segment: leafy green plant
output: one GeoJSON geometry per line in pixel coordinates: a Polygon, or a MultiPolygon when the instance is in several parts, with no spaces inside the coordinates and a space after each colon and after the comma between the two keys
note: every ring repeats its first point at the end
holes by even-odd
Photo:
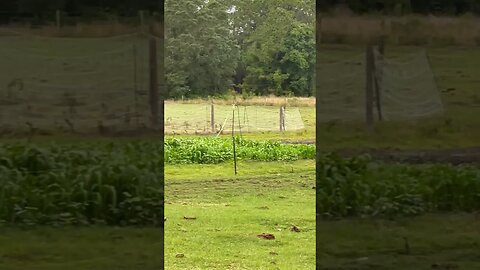
{"type": "Polygon", "coordinates": [[[359,157],[348,159],[343,159],[333,155],[326,155],[321,158],[317,164],[317,211],[325,217],[365,215],[372,216],[392,217],[400,215],[416,215],[427,212],[448,211],[475,211],[480,209],[480,168],[473,166],[456,166],[444,164],[411,165],[405,164],[384,164],[372,161],[367,157],[359,157]]]}
{"type": "Polygon", "coordinates": [[[136,142],[127,144],[93,144],[40,146],[28,145],[0,145],[0,221],[4,223],[33,225],[38,224],[88,224],[97,223],[113,225],[163,225],[163,191],[159,176],[163,169],[163,158],[160,144],[136,142]]]}
{"type": "MultiPolygon", "coordinates": [[[[208,138],[193,139],[179,138],[170,138],[165,140],[165,162],[172,164],[187,164],[191,163],[206,164],[214,164],[233,160],[233,146],[232,139],[208,138]]],[[[262,141],[248,140],[237,137],[235,138],[236,144],[236,155],[239,160],[272,161],[287,161],[303,159],[315,159],[315,147],[312,145],[290,145],[272,141],[262,141]]]]}

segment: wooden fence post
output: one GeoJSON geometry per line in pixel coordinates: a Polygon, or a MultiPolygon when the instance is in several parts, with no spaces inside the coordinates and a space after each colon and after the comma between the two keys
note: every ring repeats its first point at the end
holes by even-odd
{"type": "Polygon", "coordinates": [[[285,107],[283,106],[281,106],[279,112],[279,128],[280,132],[286,131],[285,130],[285,107]]]}
{"type": "Polygon", "coordinates": [[[283,130],[282,126],[282,122],[283,112],[282,114],[283,107],[281,106],[279,110],[279,131],[282,132],[283,130]]]}
{"type": "Polygon", "coordinates": [[[158,102],[158,73],[157,50],[157,42],[155,38],[150,38],[150,44],[149,48],[150,56],[150,87],[149,96],[151,116],[151,123],[153,128],[156,129],[158,128],[159,113],[158,102]]]}
{"type": "Polygon", "coordinates": [[[144,11],[142,10],[139,11],[140,24],[140,28],[142,32],[144,31],[145,21],[144,11]]]}
{"type": "Polygon", "coordinates": [[[373,71],[375,75],[374,79],[375,89],[375,100],[377,111],[379,121],[383,120],[382,106],[381,99],[383,72],[382,74],[383,69],[383,66],[376,64],[378,63],[382,64],[383,63],[384,55],[384,45],[385,47],[384,41],[384,37],[382,36],[379,40],[378,49],[378,53],[379,61],[374,57],[373,71]]]}
{"type": "Polygon", "coordinates": [[[56,25],[59,30],[61,27],[61,12],[60,10],[56,10],[56,25]]]}
{"type": "Polygon", "coordinates": [[[367,46],[366,55],[366,72],[365,70],[366,80],[365,98],[366,106],[366,123],[369,128],[373,127],[373,121],[374,123],[373,114],[373,90],[374,84],[373,86],[374,64],[374,56],[373,47],[371,43],[367,46]]]}
{"type": "Polygon", "coordinates": [[[215,123],[214,108],[214,104],[212,99],[211,106],[211,117],[210,122],[211,120],[211,130],[213,134],[215,131],[215,123]]]}
{"type": "Polygon", "coordinates": [[[134,90],[133,92],[135,105],[134,103],[134,115],[136,128],[140,127],[139,126],[139,120],[138,101],[138,93],[137,74],[137,49],[135,44],[133,44],[133,54],[134,74],[134,90]]]}
{"type": "Polygon", "coordinates": [[[235,135],[234,131],[235,125],[235,106],[233,106],[232,123],[232,137],[233,149],[234,167],[234,172],[236,176],[237,174],[237,165],[236,150],[235,135]]]}

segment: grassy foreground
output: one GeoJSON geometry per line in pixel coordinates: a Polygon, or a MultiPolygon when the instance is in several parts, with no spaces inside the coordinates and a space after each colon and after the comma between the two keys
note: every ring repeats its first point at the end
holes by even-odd
{"type": "Polygon", "coordinates": [[[358,270],[384,269],[393,270],[416,269],[420,270],[435,269],[480,269],[480,256],[478,252],[480,245],[480,219],[472,214],[431,214],[413,218],[399,219],[395,221],[350,219],[328,222],[318,222],[317,238],[319,242],[317,257],[317,269],[358,270]]]}
{"type": "MultiPolygon", "coordinates": [[[[315,230],[315,219],[314,160],[305,160],[290,162],[241,162],[238,167],[239,175],[234,178],[232,166],[229,162],[215,165],[166,165],[166,176],[165,268],[171,269],[314,269],[317,262],[318,269],[436,269],[448,269],[453,266],[459,269],[475,269],[480,268],[478,250],[480,243],[480,219],[474,214],[439,213],[391,220],[367,218],[348,218],[332,221],[319,221],[315,230]],[[272,233],[276,240],[267,240],[256,237],[262,233],[272,233]],[[315,256],[315,235],[318,240],[318,252],[315,256]],[[289,231],[293,225],[297,226],[301,232],[289,231]],[[410,248],[405,248],[405,238],[410,248]]],[[[41,227],[27,228],[3,226],[0,231],[0,269],[11,270],[30,269],[34,270],[87,269],[158,269],[163,258],[159,255],[162,251],[161,243],[162,233],[161,229],[132,227],[124,228],[99,226],[81,227],[41,227]]]]}
{"type": "Polygon", "coordinates": [[[315,269],[315,213],[314,164],[313,160],[308,161],[284,162],[242,163],[238,167],[239,175],[234,178],[231,164],[227,163],[220,165],[190,165],[166,167],[166,191],[165,260],[167,269],[315,269]],[[256,236],[263,233],[274,234],[275,240],[262,239],[256,236]],[[299,227],[299,232],[290,231],[293,226],[299,227]]]}
{"type": "Polygon", "coordinates": [[[122,228],[95,226],[97,227],[65,227],[61,228],[39,227],[32,229],[9,228],[2,227],[0,235],[0,269],[5,270],[62,270],[66,269],[79,270],[136,270],[145,269],[149,270],[160,269],[164,259],[161,255],[163,250],[162,243],[163,233],[161,229],[122,228]]]}

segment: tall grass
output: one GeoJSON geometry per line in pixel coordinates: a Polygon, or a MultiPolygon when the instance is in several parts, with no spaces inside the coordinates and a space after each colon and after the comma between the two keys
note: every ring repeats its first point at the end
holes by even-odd
{"type": "Polygon", "coordinates": [[[343,15],[332,16],[326,15],[322,17],[321,28],[321,41],[325,44],[333,43],[338,44],[365,44],[382,35],[386,35],[386,42],[395,45],[422,45],[443,46],[447,45],[470,46],[480,46],[480,17],[476,17],[472,15],[467,15],[460,17],[434,16],[428,16],[412,15],[397,17],[365,16],[348,15],[342,14],[343,15]]]}
{"type": "MultiPolygon", "coordinates": [[[[294,107],[315,107],[315,97],[288,97],[266,96],[258,96],[244,97],[240,96],[235,99],[237,104],[241,106],[273,106],[278,107],[284,105],[294,107]]],[[[165,102],[171,104],[177,103],[192,104],[203,104],[209,102],[213,102],[214,104],[225,105],[231,105],[234,101],[234,97],[230,95],[226,95],[221,98],[211,98],[213,99],[205,98],[175,99],[170,99],[165,102]]]]}

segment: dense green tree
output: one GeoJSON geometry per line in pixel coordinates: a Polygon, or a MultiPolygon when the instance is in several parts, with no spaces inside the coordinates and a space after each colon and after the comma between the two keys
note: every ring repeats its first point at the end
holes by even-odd
{"type": "Polygon", "coordinates": [[[296,22],[286,37],[284,46],[280,51],[279,59],[278,63],[283,74],[289,75],[284,81],[282,87],[283,88],[297,96],[308,96],[312,95],[313,78],[315,61],[315,50],[314,29],[310,25],[296,22]]]}
{"type": "Polygon", "coordinates": [[[171,1],[166,1],[166,57],[165,62],[168,93],[170,97],[189,96],[206,96],[225,92],[231,85],[232,76],[239,57],[239,51],[232,32],[230,30],[227,10],[230,8],[222,0],[211,0],[207,2],[200,0],[171,1]]]}
{"type": "MultiPolygon", "coordinates": [[[[314,47],[314,1],[286,1],[281,0],[277,1],[259,1],[257,10],[251,10],[252,3],[248,6],[250,13],[254,13],[252,20],[245,20],[239,25],[251,25],[245,28],[251,31],[238,39],[244,49],[245,56],[241,65],[245,67],[245,75],[244,82],[245,90],[260,94],[271,94],[282,95],[292,93],[298,95],[310,95],[312,91],[309,83],[313,72],[314,47]],[[302,65],[307,62],[311,65],[302,65]]],[[[238,11],[241,14],[246,12],[240,7],[238,11]]]]}

